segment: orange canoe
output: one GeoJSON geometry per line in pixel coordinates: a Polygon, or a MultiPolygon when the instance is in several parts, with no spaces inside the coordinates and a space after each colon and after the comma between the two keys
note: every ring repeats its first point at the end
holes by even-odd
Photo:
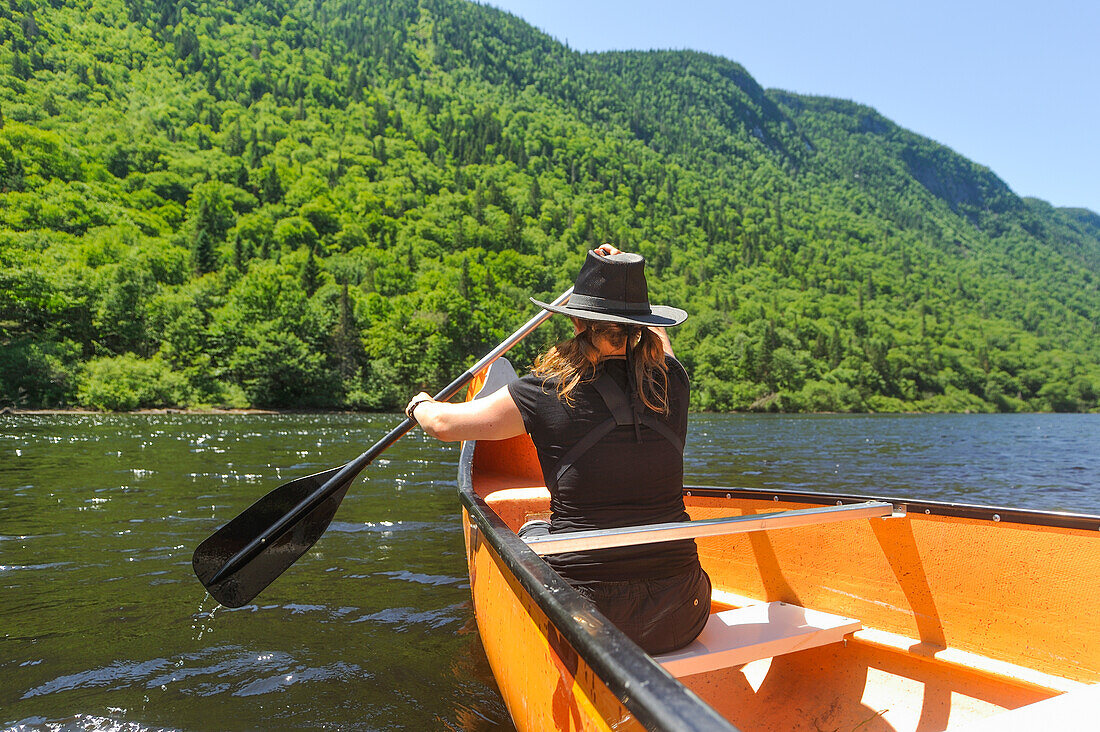
{"type": "MultiPolygon", "coordinates": [[[[473,606],[484,648],[513,721],[520,730],[625,729],[670,730],[916,730],[1095,729],[1100,702],[1100,517],[883,498],[706,487],[685,488],[685,502],[692,522],[555,536],[526,543],[514,533],[527,519],[548,516],[549,498],[531,441],[525,436],[503,441],[464,443],[458,473],[473,606]],[[607,621],[540,558],[555,551],[656,541],[695,536],[703,565],[713,580],[712,617],[700,638],[685,650],[655,658],[646,654],[607,621]]],[[[501,360],[488,381],[510,378],[511,368],[501,360]]]]}

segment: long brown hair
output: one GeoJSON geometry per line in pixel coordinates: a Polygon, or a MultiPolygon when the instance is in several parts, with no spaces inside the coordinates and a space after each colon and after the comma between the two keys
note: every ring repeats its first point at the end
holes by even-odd
{"type": "Polygon", "coordinates": [[[597,342],[603,339],[616,349],[626,346],[629,353],[628,362],[634,368],[629,381],[637,396],[646,407],[662,415],[669,414],[667,369],[663,347],[659,337],[647,327],[599,321],[580,320],[583,330],[571,338],[554,346],[536,359],[532,373],[546,380],[557,379],[557,397],[572,406],[572,393],[579,384],[594,379],[601,355],[597,342]]]}

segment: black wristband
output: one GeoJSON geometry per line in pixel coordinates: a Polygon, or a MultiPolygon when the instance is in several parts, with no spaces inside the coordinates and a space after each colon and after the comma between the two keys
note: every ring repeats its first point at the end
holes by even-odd
{"type": "Polygon", "coordinates": [[[405,409],[406,416],[411,420],[416,421],[414,415],[416,407],[423,403],[429,401],[433,401],[429,396],[424,398],[413,402],[405,409]]]}

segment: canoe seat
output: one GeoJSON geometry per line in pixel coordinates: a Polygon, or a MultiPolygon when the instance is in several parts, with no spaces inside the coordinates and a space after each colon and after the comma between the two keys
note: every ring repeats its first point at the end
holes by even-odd
{"type": "Polygon", "coordinates": [[[857,620],[777,601],[727,610],[712,614],[700,635],[690,644],[680,650],[653,657],[674,677],[683,677],[841,641],[846,634],[862,629],[862,623],[857,620]]]}

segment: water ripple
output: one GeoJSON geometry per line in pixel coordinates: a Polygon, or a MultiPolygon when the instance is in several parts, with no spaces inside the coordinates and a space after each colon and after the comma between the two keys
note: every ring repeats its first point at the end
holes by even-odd
{"type": "Polygon", "coordinates": [[[293,684],[334,679],[349,679],[359,681],[371,678],[370,674],[363,671],[359,666],[341,662],[337,662],[318,668],[295,668],[289,673],[284,673],[253,681],[242,688],[232,692],[232,696],[241,697],[246,697],[283,691],[287,687],[293,684]]]}
{"type": "Polygon", "coordinates": [[[92,715],[80,714],[72,717],[61,719],[50,719],[41,716],[31,717],[13,723],[4,732],[173,732],[174,728],[147,725],[133,721],[124,721],[92,715]]]}
{"type": "Polygon", "coordinates": [[[26,691],[21,698],[26,699],[70,690],[78,688],[101,687],[120,689],[136,683],[153,673],[172,665],[171,660],[160,658],[144,661],[118,661],[108,666],[92,669],[74,674],[64,675],[26,691]]]}
{"type": "Polygon", "coordinates": [[[402,521],[392,522],[387,521],[377,522],[366,522],[361,524],[333,521],[328,530],[340,533],[376,533],[388,536],[399,533],[418,532],[438,532],[443,531],[450,532],[454,530],[453,523],[435,522],[406,522],[402,521]]]}
{"type": "Polygon", "coordinates": [[[119,661],[110,665],[59,677],[26,691],[21,699],[27,699],[74,690],[100,687],[115,690],[142,686],[147,689],[163,689],[180,684],[182,693],[208,697],[231,690],[231,696],[252,696],[280,691],[293,684],[325,680],[364,680],[372,676],[356,664],[337,662],[316,666],[310,666],[296,661],[291,654],[284,652],[253,652],[235,647],[213,647],[196,654],[186,654],[176,659],[159,658],[142,661],[119,661]]]}
{"type": "Polygon", "coordinates": [[[0,574],[12,571],[53,569],[73,565],[73,562],[51,562],[53,563],[22,565],[0,565],[0,574]]]}
{"type": "Polygon", "coordinates": [[[467,581],[465,577],[457,577],[421,574],[403,570],[401,571],[394,571],[380,572],[376,574],[390,577],[395,579],[433,586],[456,585],[465,584],[467,581]]]}
{"type": "Polygon", "coordinates": [[[462,604],[457,604],[442,609],[425,611],[409,607],[389,608],[351,620],[350,623],[377,622],[395,626],[397,630],[404,631],[416,625],[424,625],[432,629],[436,629],[457,622],[461,622],[462,618],[456,611],[462,608],[462,604]]]}

